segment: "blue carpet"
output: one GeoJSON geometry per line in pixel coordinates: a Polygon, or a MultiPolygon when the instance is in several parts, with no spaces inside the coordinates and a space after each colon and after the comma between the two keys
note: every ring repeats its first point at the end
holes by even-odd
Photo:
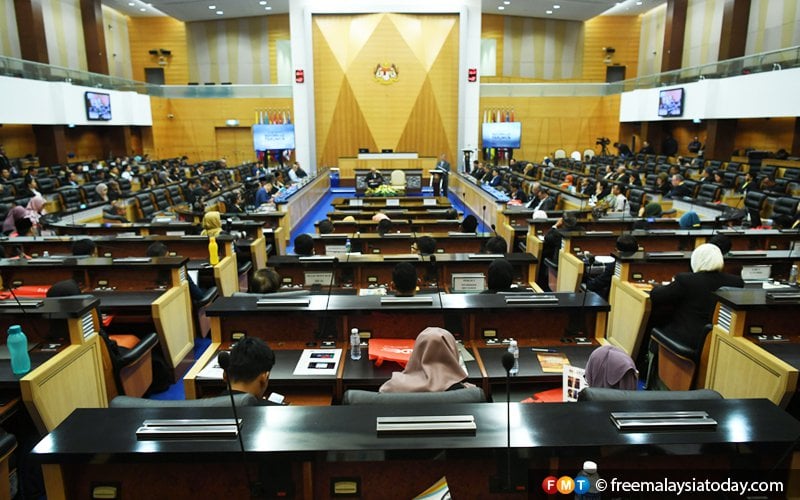
{"type": "Polygon", "coordinates": [[[312,235],[316,233],[315,223],[326,218],[328,212],[332,210],[331,203],[334,198],[340,197],[349,198],[355,196],[355,188],[331,188],[312,209],[304,219],[302,223],[294,228],[291,233],[290,241],[287,245],[287,254],[293,254],[293,242],[295,237],[301,234],[307,233],[312,235]]]}
{"type": "MultiPolygon", "coordinates": [[[[150,395],[149,398],[159,400],[185,400],[185,394],[183,381],[182,379],[171,385],[166,391],[159,393],[150,395]]],[[[196,338],[193,353],[195,359],[199,358],[212,342],[210,336],[206,338],[196,338]]]]}

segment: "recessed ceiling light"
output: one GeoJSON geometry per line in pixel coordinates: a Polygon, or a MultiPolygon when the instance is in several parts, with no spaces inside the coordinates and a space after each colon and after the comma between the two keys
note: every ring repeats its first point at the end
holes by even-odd
{"type": "Polygon", "coordinates": [[[140,8],[139,10],[142,12],[146,12],[147,9],[145,8],[140,8]]]}
{"type": "Polygon", "coordinates": [[[136,5],[132,2],[129,2],[128,4],[129,6],[133,6],[136,5]]]}
{"type": "Polygon", "coordinates": [[[546,10],[546,14],[548,14],[548,15],[553,13],[553,11],[551,10],[546,10]]]}
{"type": "Polygon", "coordinates": [[[267,6],[266,5],[265,10],[270,11],[268,10],[272,10],[272,7],[271,6],[267,6]]]}
{"type": "Polygon", "coordinates": [[[210,5],[208,6],[209,10],[215,10],[216,8],[216,6],[214,5],[210,5]]]}
{"type": "Polygon", "coordinates": [[[553,6],[553,9],[560,9],[560,5],[557,5],[557,4],[553,6]]]}
{"type": "Polygon", "coordinates": [[[501,11],[505,9],[505,7],[501,5],[502,6],[498,6],[498,10],[502,10],[501,11]]]}
{"type": "Polygon", "coordinates": [[[511,1],[510,0],[506,0],[502,3],[505,5],[510,5],[511,3],[511,1]]]}
{"type": "Polygon", "coordinates": [[[642,5],[642,1],[637,1],[636,3],[637,7],[638,5],[642,5]]]}
{"type": "Polygon", "coordinates": [[[262,0],[258,3],[261,5],[262,5],[262,6],[267,4],[267,1],[266,0],[262,0]]]}
{"type": "Polygon", "coordinates": [[[224,13],[223,11],[219,10],[215,12],[217,13],[215,14],[219,15],[223,15],[224,13]]]}

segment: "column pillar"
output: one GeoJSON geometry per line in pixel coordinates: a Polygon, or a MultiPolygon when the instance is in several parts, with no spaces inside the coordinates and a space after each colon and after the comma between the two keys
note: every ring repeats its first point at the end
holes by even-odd
{"type": "Polygon", "coordinates": [[[109,74],[109,70],[107,57],[101,1],[99,0],[80,0],[80,5],[85,47],[88,69],[91,72],[102,74],[109,74]]]}
{"type": "Polygon", "coordinates": [[[665,28],[662,63],[662,72],[680,69],[682,66],[682,57],[684,41],[686,23],[688,0],[668,0],[666,13],[665,28]]]}

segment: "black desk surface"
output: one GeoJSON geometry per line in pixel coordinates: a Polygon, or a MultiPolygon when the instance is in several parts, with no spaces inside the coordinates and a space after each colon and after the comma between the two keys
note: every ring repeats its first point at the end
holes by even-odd
{"type": "Polygon", "coordinates": [[[174,257],[156,257],[137,262],[124,260],[125,258],[118,259],[102,257],[74,258],[76,257],[41,259],[34,260],[15,259],[17,260],[4,259],[0,260],[0,269],[40,268],[55,268],[60,269],[66,267],[79,269],[132,268],[145,268],[170,269],[182,267],[190,260],[186,257],[172,256],[174,257]]]}
{"type": "MultiPolygon", "coordinates": [[[[13,374],[10,360],[0,360],[0,390],[8,390],[13,392],[18,395],[20,391],[19,381],[24,375],[18,376],[13,374]]],[[[56,355],[58,351],[54,349],[45,351],[37,348],[30,351],[31,367],[31,372],[56,355]]]]}
{"type": "Polygon", "coordinates": [[[789,342],[761,342],[756,345],[790,365],[796,369],[800,370],[800,344],[789,342]]]}
{"type": "MultiPolygon", "coordinates": [[[[545,373],[542,369],[538,359],[538,354],[548,354],[533,351],[528,347],[520,347],[518,378],[536,377],[540,379],[545,378],[556,378],[560,380],[562,376],[561,372],[557,373],[545,373]]],[[[506,374],[502,364],[502,356],[509,349],[505,346],[479,348],[479,354],[484,363],[484,367],[489,378],[505,380],[506,374]]],[[[600,346],[594,345],[577,346],[573,345],[565,345],[563,346],[550,346],[559,353],[563,353],[569,359],[569,364],[576,367],[584,368],[593,350],[600,346]]]]}
{"type": "MultiPolygon", "coordinates": [[[[2,301],[4,306],[0,308],[0,316],[15,315],[24,316],[45,316],[51,319],[75,318],[80,317],[90,310],[98,305],[99,301],[93,295],[81,295],[77,296],[54,298],[44,298],[41,305],[37,307],[19,307],[13,297],[2,301]]],[[[27,300],[21,297],[20,300],[27,300]]]]}
{"type": "Polygon", "coordinates": [[[451,311],[456,310],[460,311],[474,309],[494,310],[499,309],[585,309],[593,312],[610,310],[610,306],[597,294],[591,292],[587,295],[580,293],[555,293],[558,302],[535,304],[506,304],[505,295],[501,294],[441,294],[441,304],[438,295],[434,294],[432,304],[404,303],[393,305],[388,304],[382,305],[379,296],[336,295],[329,297],[325,295],[306,295],[288,298],[306,299],[310,301],[308,305],[294,306],[285,305],[267,306],[258,306],[257,301],[262,298],[269,298],[269,295],[255,295],[224,297],[217,299],[207,310],[208,316],[222,316],[248,314],[269,314],[278,311],[302,311],[315,312],[399,310],[424,310],[431,311],[440,310],[451,311]]]}
{"type": "Polygon", "coordinates": [[[796,286],[792,288],[774,289],[775,290],[754,289],[728,290],[714,292],[720,302],[729,306],[736,310],[763,309],[778,309],[785,310],[786,308],[797,309],[800,304],[800,299],[786,300],[774,300],[767,297],[768,291],[778,294],[784,292],[792,292],[796,293],[800,292],[800,288],[796,286]]]}
{"type": "MultiPolygon", "coordinates": [[[[725,263],[742,261],[746,262],[759,261],[773,261],[800,260],[800,252],[789,250],[757,250],[753,251],[733,251],[725,255],[725,263]]],[[[651,262],[689,261],[692,251],[682,252],[678,251],[674,252],[640,252],[630,255],[621,255],[616,250],[611,253],[614,257],[623,262],[651,262]]]]}
{"type": "MultiPolygon", "coordinates": [[[[511,404],[511,447],[572,452],[576,449],[610,446],[645,446],[694,444],[727,446],[741,443],[791,445],[800,437],[800,423],[768,400],[744,400],[587,402],[581,403],[511,404]],[[648,432],[619,432],[609,418],[610,411],[704,410],[719,423],[715,429],[648,432]]],[[[286,452],[304,458],[331,451],[458,449],[464,450],[501,449],[506,447],[506,405],[501,403],[446,405],[339,406],[319,407],[288,406],[284,407],[248,407],[238,410],[244,422],[242,436],[245,449],[251,453],[286,452]],[[380,437],[375,432],[376,416],[450,415],[473,414],[478,429],[474,436],[455,435],[380,437]]],[[[137,441],[135,430],[147,419],[174,418],[232,418],[229,408],[150,408],[146,409],[78,409],[34,448],[33,453],[42,463],[90,462],[97,457],[117,461],[215,460],[234,457],[240,453],[237,439],[150,441],[137,441]]]]}
{"type": "MultiPolygon", "coordinates": [[[[361,359],[357,361],[351,360],[349,356],[349,349],[342,353],[346,357],[343,374],[343,382],[346,384],[355,384],[369,386],[378,386],[391,378],[393,372],[402,371],[402,367],[396,363],[387,361],[376,367],[374,361],[369,360],[368,351],[364,347],[361,359]]],[[[482,380],[482,376],[476,360],[465,361],[468,373],[467,377],[470,382],[480,385],[482,380]]]]}
{"type": "Polygon", "coordinates": [[[100,301],[99,309],[111,312],[117,310],[135,308],[133,309],[144,308],[149,309],[154,301],[164,293],[166,289],[162,290],[132,291],[115,291],[111,290],[105,291],[98,290],[92,292],[100,301]]]}

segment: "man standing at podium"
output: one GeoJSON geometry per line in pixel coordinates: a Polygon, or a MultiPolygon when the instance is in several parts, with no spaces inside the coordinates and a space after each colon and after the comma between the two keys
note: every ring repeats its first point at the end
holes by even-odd
{"type": "MultiPolygon", "coordinates": [[[[441,189],[439,194],[434,193],[435,196],[447,196],[448,190],[448,179],[451,168],[450,163],[446,159],[446,154],[442,153],[436,165],[435,170],[442,171],[440,185],[441,189]]],[[[434,190],[436,192],[435,185],[439,180],[438,178],[432,181],[434,186],[434,190]]]]}
{"type": "Polygon", "coordinates": [[[368,189],[374,189],[378,187],[384,183],[383,176],[379,173],[374,166],[366,176],[365,179],[368,189]]]}

